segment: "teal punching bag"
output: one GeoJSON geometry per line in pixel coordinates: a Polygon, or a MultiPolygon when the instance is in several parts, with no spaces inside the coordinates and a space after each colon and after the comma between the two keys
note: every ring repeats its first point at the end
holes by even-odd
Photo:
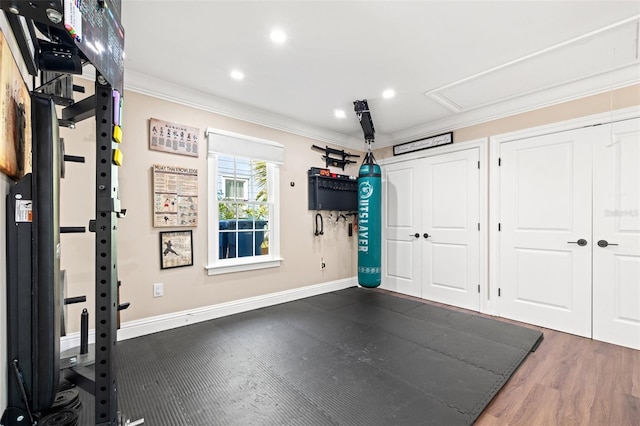
{"type": "Polygon", "coordinates": [[[359,170],[358,185],[358,282],[362,287],[375,288],[381,284],[381,168],[375,161],[369,145],[369,149],[359,170]]]}
{"type": "Polygon", "coordinates": [[[354,100],[354,109],[362,128],[367,149],[365,157],[359,170],[358,185],[358,282],[362,287],[373,288],[378,287],[381,283],[381,168],[375,161],[371,148],[374,138],[375,131],[367,100],[354,100]]]}

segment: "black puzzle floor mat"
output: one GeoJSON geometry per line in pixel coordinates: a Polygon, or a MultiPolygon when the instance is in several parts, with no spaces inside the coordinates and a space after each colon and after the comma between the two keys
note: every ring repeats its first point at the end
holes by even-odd
{"type": "Polygon", "coordinates": [[[200,425],[468,425],[472,423],[542,338],[542,332],[467,313],[451,310],[381,292],[358,288],[351,288],[120,342],[118,346],[118,387],[119,409],[130,419],[145,418],[145,426],[200,425]]]}

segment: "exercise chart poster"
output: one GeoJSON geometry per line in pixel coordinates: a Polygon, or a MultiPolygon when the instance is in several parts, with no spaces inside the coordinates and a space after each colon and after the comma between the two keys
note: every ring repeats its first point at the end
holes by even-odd
{"type": "Polygon", "coordinates": [[[149,149],[194,157],[198,157],[199,153],[199,138],[200,130],[197,128],[151,118],[149,121],[150,125],[149,129],[149,149]]]}
{"type": "Polygon", "coordinates": [[[198,220],[198,176],[197,169],[192,168],[162,165],[155,164],[153,168],[153,192],[154,200],[153,227],[196,227],[198,220]]]}

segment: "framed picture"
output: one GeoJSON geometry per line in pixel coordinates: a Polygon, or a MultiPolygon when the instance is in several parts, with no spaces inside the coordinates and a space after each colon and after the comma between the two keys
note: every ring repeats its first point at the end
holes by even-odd
{"type": "Polygon", "coordinates": [[[154,164],[152,169],[153,177],[153,226],[169,228],[176,227],[191,227],[197,226],[198,212],[198,170],[194,168],[154,164]]]}
{"type": "Polygon", "coordinates": [[[185,125],[173,123],[152,118],[149,119],[149,149],[154,150],[195,157],[199,157],[199,141],[200,129],[185,125]]]}
{"type": "Polygon", "coordinates": [[[446,133],[421,139],[393,146],[393,154],[394,156],[422,150],[453,143],[453,132],[446,133]]]}
{"type": "Polygon", "coordinates": [[[186,231],[174,231],[160,232],[160,261],[161,269],[173,268],[193,265],[193,253],[192,230],[186,231]]]}
{"type": "Polygon", "coordinates": [[[25,83],[4,35],[0,31],[0,113],[1,117],[0,122],[0,172],[17,180],[21,178],[26,174],[31,172],[31,142],[32,138],[31,131],[31,100],[28,88],[25,83]]]}

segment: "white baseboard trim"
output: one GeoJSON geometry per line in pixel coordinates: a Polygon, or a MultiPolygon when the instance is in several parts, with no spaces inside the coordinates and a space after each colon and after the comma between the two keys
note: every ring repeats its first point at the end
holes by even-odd
{"type": "MultiPolygon", "coordinates": [[[[344,289],[358,285],[356,276],[348,278],[259,296],[209,306],[127,322],[122,324],[117,337],[119,341],[125,340],[200,322],[287,302],[330,292],[344,289]]],[[[70,334],[61,338],[60,348],[61,352],[80,346],[80,332],[70,334]]],[[[95,329],[89,329],[89,343],[95,343],[95,329]]]]}

